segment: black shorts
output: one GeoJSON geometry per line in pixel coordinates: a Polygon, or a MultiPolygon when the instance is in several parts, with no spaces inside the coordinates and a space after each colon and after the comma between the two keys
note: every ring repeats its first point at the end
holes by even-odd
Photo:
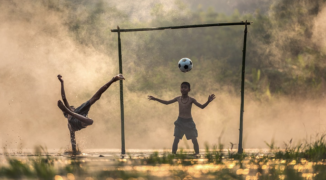
{"type": "MultiPolygon", "coordinates": [[[[87,117],[88,113],[90,109],[91,105],[89,101],[88,101],[84,103],[80,106],[75,109],[74,112],[83,116],[87,117]]],[[[69,120],[69,125],[70,123],[71,128],[73,131],[77,131],[82,129],[86,127],[87,126],[83,126],[81,121],[73,117],[72,116],[69,120]]]]}
{"type": "Polygon", "coordinates": [[[198,137],[198,133],[196,127],[196,126],[192,118],[187,119],[179,117],[178,118],[174,123],[175,124],[174,135],[174,136],[180,138],[178,139],[182,139],[183,135],[185,135],[188,140],[194,138],[198,137]]]}

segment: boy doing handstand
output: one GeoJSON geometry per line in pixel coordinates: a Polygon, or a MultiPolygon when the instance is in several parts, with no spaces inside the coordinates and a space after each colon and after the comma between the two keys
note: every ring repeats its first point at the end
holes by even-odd
{"type": "Polygon", "coordinates": [[[179,115],[178,119],[174,122],[175,126],[174,133],[175,138],[173,144],[172,149],[172,153],[175,154],[178,148],[179,139],[182,139],[183,135],[185,135],[187,139],[187,140],[191,139],[194,146],[195,154],[199,154],[199,147],[197,139],[198,135],[197,129],[195,124],[192,118],[191,112],[192,104],[194,104],[200,108],[203,109],[212,101],[216,98],[214,94],[209,95],[208,100],[205,104],[201,104],[196,101],[197,100],[187,95],[190,91],[190,84],[187,82],[183,82],[181,85],[181,92],[182,96],[177,97],[171,100],[167,101],[156,98],[152,96],[148,96],[149,101],[150,100],[154,100],[166,105],[171,104],[175,102],[178,102],[179,106],[179,115]]]}
{"type": "Polygon", "coordinates": [[[103,86],[87,101],[80,106],[76,108],[73,107],[75,106],[70,106],[66,98],[65,93],[64,86],[64,82],[61,75],[57,76],[59,80],[61,83],[61,94],[64,105],[60,99],[58,102],[58,107],[63,111],[64,115],[68,120],[68,126],[70,133],[72,148],[74,154],[78,153],[77,152],[75,136],[75,132],[87,127],[88,126],[93,124],[93,120],[87,117],[89,111],[91,106],[98,100],[99,100],[102,94],[103,93],[108,89],[111,84],[119,80],[121,80],[125,79],[122,74],[117,74],[119,75],[114,76],[110,81],[103,86]]]}

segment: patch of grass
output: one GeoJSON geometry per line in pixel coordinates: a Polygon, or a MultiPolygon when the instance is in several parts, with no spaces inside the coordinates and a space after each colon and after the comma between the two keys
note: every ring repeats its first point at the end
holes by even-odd
{"type": "Polygon", "coordinates": [[[208,161],[210,163],[221,164],[222,162],[223,152],[222,154],[223,145],[220,144],[219,146],[219,150],[218,151],[216,146],[213,146],[213,147],[212,151],[209,150],[209,146],[206,142],[205,147],[205,157],[208,161]]]}
{"type": "Polygon", "coordinates": [[[193,159],[197,159],[197,156],[188,154],[182,149],[180,149],[177,154],[173,154],[165,151],[161,156],[158,152],[155,152],[148,157],[141,160],[141,163],[145,165],[152,165],[167,164],[174,165],[178,164],[185,165],[191,165],[196,164],[196,161],[193,161],[193,159]]]}
{"type": "Polygon", "coordinates": [[[143,164],[153,165],[162,164],[173,164],[174,162],[175,155],[172,154],[167,152],[164,152],[162,156],[160,156],[158,152],[155,152],[148,157],[149,158],[144,158],[142,162],[143,162],[143,164]]]}
{"type": "Polygon", "coordinates": [[[222,153],[223,145],[213,146],[211,150],[206,143],[206,150],[203,159],[188,153],[181,148],[176,155],[165,151],[162,153],[155,152],[146,157],[142,156],[134,157],[130,154],[123,159],[116,157],[116,163],[112,163],[108,168],[88,169],[90,164],[82,161],[81,157],[77,156],[72,156],[68,158],[70,164],[57,168],[55,166],[57,159],[47,153],[47,149],[40,146],[35,148],[35,154],[26,160],[22,161],[18,159],[11,157],[5,152],[8,165],[0,168],[0,178],[19,179],[54,179],[55,175],[60,175],[64,178],[68,174],[73,174],[76,179],[91,177],[95,179],[134,179],[138,178],[143,179],[164,179],[168,178],[177,179],[224,179],[239,180],[251,178],[262,180],[276,180],[280,179],[289,180],[293,179],[298,180],[305,179],[309,175],[311,179],[321,180],[326,178],[326,166],[324,163],[326,144],[323,135],[311,143],[293,145],[291,140],[285,144],[285,150],[276,147],[274,142],[266,143],[270,148],[270,153],[264,154],[257,153],[253,154],[244,153],[240,154],[229,150],[228,153],[222,153]],[[163,176],[155,174],[157,169],[160,172],[166,171],[163,176]],[[200,166],[191,166],[196,164],[200,166]],[[313,165],[311,170],[311,164],[313,165]]]}
{"type": "MultiPolygon", "coordinates": [[[[314,161],[314,162],[326,159],[326,146],[325,137],[326,135],[322,135],[322,136],[312,143],[306,144],[304,152],[304,158],[306,158],[308,160],[314,161]]],[[[317,136],[318,138],[318,135],[317,136]]]]}
{"type": "Polygon", "coordinates": [[[24,177],[30,178],[35,176],[34,173],[30,167],[25,163],[21,162],[21,161],[16,159],[12,159],[7,157],[7,159],[9,166],[7,167],[1,167],[0,170],[0,177],[4,177],[16,179],[20,179],[24,177]]]}
{"type": "Polygon", "coordinates": [[[48,153],[47,149],[41,146],[37,146],[35,149],[35,154],[38,157],[31,160],[35,175],[39,178],[42,179],[53,179],[53,178],[55,175],[54,163],[55,159],[49,156],[48,153]]]}
{"type": "Polygon", "coordinates": [[[256,154],[253,154],[252,156],[251,154],[250,163],[256,165],[257,167],[257,172],[260,174],[264,174],[263,169],[262,167],[268,163],[269,159],[269,157],[267,156],[260,156],[256,154]]]}
{"type": "MultiPolygon", "coordinates": [[[[48,155],[47,150],[41,146],[37,146],[34,151],[36,156],[36,158],[31,159],[27,160],[29,161],[31,165],[28,164],[17,159],[11,158],[11,157],[7,155],[6,158],[8,162],[8,167],[1,167],[0,170],[0,176],[12,178],[16,179],[36,177],[40,179],[53,179],[53,178],[55,174],[55,170],[53,164],[55,160],[49,156],[48,155]]],[[[7,154],[9,153],[4,153],[7,154]]]]}
{"type": "Polygon", "coordinates": [[[80,159],[72,158],[70,164],[66,165],[63,169],[60,170],[60,174],[64,174],[69,173],[76,174],[81,175],[79,176],[85,175],[87,174],[87,170],[85,166],[83,165],[85,164],[81,162],[80,159]]]}
{"type": "Polygon", "coordinates": [[[284,143],[285,147],[284,151],[279,149],[275,151],[275,147],[273,143],[269,144],[265,142],[270,148],[270,150],[275,158],[278,159],[284,159],[289,161],[294,160],[298,161],[303,158],[307,160],[315,162],[320,161],[326,159],[326,146],[325,135],[320,136],[319,138],[317,134],[317,140],[311,143],[306,142],[305,144],[299,144],[295,146],[292,143],[292,138],[288,143],[284,143]]]}

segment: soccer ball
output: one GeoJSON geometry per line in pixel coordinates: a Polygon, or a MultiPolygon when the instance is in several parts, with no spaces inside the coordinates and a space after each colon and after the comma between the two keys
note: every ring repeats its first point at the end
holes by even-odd
{"type": "Polygon", "coordinates": [[[191,60],[188,58],[182,58],[178,63],[178,65],[179,69],[183,72],[187,72],[191,70],[193,68],[193,64],[191,60]]]}

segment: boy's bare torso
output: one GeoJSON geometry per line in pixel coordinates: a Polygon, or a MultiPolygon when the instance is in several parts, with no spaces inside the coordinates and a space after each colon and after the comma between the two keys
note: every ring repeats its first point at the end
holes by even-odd
{"type": "Polygon", "coordinates": [[[203,109],[213,100],[215,99],[215,94],[209,95],[208,100],[206,103],[202,104],[198,103],[195,99],[187,95],[187,92],[189,92],[189,88],[188,90],[184,90],[182,89],[181,91],[183,95],[181,96],[179,96],[173,99],[168,101],[159,99],[152,96],[148,96],[149,101],[150,100],[154,100],[166,105],[174,103],[178,101],[179,107],[179,117],[187,119],[188,118],[192,118],[191,112],[192,104],[194,104],[200,108],[203,109]]]}
{"type": "Polygon", "coordinates": [[[179,106],[179,117],[184,118],[192,118],[191,111],[192,105],[194,101],[194,99],[188,96],[189,97],[185,98],[181,96],[175,98],[177,99],[179,106]]]}

